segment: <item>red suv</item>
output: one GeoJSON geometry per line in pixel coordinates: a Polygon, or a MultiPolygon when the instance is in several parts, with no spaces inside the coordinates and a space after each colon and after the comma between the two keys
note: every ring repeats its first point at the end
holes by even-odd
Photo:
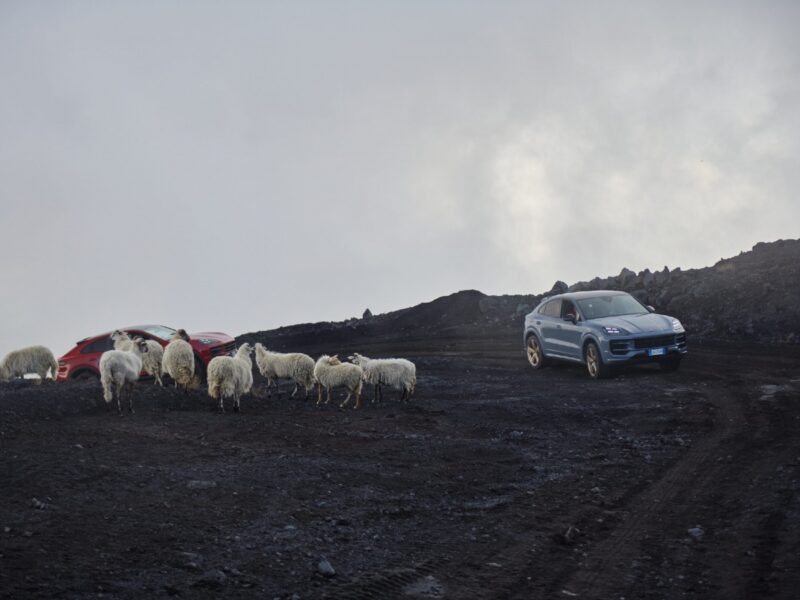
{"type": "MultiPolygon", "coordinates": [[[[110,337],[112,332],[108,332],[81,340],[69,351],[58,360],[58,371],[56,380],[99,378],[99,361],[103,352],[113,349],[113,342],[110,337]]],[[[209,361],[216,356],[234,354],[236,349],[235,339],[225,333],[205,332],[190,335],[190,342],[195,354],[196,373],[204,380],[206,367],[209,361]]],[[[156,341],[165,347],[176,330],[162,325],[142,325],[122,328],[132,337],[137,336],[156,341]]]]}

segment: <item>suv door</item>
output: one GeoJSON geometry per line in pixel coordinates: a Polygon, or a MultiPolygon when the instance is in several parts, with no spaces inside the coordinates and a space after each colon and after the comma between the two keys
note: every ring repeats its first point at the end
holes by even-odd
{"type": "Polygon", "coordinates": [[[554,351],[560,355],[577,360],[582,360],[582,341],[583,327],[578,310],[573,302],[566,299],[562,301],[558,322],[552,337],[552,343],[554,347],[554,351]],[[570,320],[565,320],[566,315],[572,315],[576,318],[574,323],[570,320]]]}
{"type": "Polygon", "coordinates": [[[541,344],[546,355],[560,354],[559,346],[556,339],[557,327],[560,321],[561,305],[562,299],[555,299],[546,303],[542,308],[540,312],[541,322],[540,328],[541,336],[541,344]]]}

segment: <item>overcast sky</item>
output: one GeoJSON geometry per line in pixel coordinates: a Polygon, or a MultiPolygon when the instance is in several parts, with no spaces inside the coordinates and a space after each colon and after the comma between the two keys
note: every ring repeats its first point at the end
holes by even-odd
{"type": "Polygon", "coordinates": [[[40,342],[62,355],[79,338],[125,325],[153,322],[199,331],[221,330],[234,335],[298,322],[334,320],[400,308],[472,287],[491,294],[544,292],[559,278],[569,283],[631,270],[704,267],[763,241],[800,237],[800,39],[798,2],[248,2],[4,2],[0,9],[0,352],[40,342]]]}

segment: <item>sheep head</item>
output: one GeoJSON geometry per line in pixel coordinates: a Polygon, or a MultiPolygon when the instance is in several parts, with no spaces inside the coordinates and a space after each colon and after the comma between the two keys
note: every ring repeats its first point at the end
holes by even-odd
{"type": "Polygon", "coordinates": [[[190,341],[189,335],[188,334],[184,329],[180,328],[180,329],[176,330],[172,337],[173,340],[177,339],[181,339],[188,342],[190,341]]]}
{"type": "Polygon", "coordinates": [[[116,341],[120,339],[125,339],[129,337],[127,333],[121,330],[117,329],[110,336],[113,341],[116,341]]]}

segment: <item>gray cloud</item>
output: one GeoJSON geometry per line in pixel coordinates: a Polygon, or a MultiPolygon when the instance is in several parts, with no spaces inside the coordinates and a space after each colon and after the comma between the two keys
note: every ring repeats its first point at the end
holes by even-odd
{"type": "Polygon", "coordinates": [[[544,291],[557,277],[571,282],[631,269],[704,266],[760,241],[797,236],[798,80],[797,6],[793,3],[500,3],[294,3],[290,6],[242,2],[223,8],[217,3],[75,3],[44,6],[21,2],[0,6],[0,250],[2,257],[0,352],[29,343],[45,343],[61,354],[79,337],[126,324],[153,321],[195,329],[223,329],[233,334],[295,322],[349,317],[368,307],[380,313],[466,287],[493,293],[544,291]]]}

